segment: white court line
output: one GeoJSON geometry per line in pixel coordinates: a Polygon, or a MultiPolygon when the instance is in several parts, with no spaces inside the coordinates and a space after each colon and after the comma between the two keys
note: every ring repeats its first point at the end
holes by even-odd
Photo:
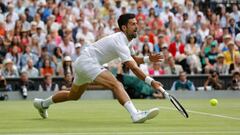
{"type": "MultiPolygon", "coordinates": [[[[240,118],[234,117],[224,115],[209,113],[204,112],[189,110],[187,110],[187,112],[191,112],[192,113],[204,115],[216,117],[230,119],[236,120],[240,120],[240,118]]],[[[167,107],[159,106],[159,108],[171,110],[177,110],[175,108],[167,107]]]]}
{"type": "Polygon", "coordinates": [[[240,134],[240,131],[223,131],[213,132],[215,131],[211,132],[180,132],[182,131],[178,132],[177,131],[175,132],[121,132],[115,131],[117,132],[101,132],[95,133],[97,132],[87,133],[32,133],[16,134],[4,134],[7,135],[137,135],[142,134],[147,135],[145,134],[149,135],[148,134],[150,135],[155,134],[192,134],[190,135],[199,134],[208,134],[206,135],[211,134],[240,134]]]}

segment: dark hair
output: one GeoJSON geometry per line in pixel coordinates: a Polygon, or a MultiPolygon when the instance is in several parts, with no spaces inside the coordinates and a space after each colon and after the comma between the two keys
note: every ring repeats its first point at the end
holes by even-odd
{"type": "Polygon", "coordinates": [[[135,15],[134,14],[126,13],[128,14],[124,14],[120,15],[120,16],[118,20],[118,25],[121,31],[122,31],[122,27],[123,25],[127,25],[127,24],[130,18],[131,19],[135,18],[135,15]]]}
{"type": "Polygon", "coordinates": [[[190,35],[187,39],[187,43],[190,43],[190,39],[193,38],[194,38],[194,43],[198,42],[197,41],[197,39],[195,35],[190,35]]]}
{"type": "Polygon", "coordinates": [[[148,53],[151,53],[150,48],[148,45],[149,44],[144,44],[142,48],[142,53],[144,56],[148,53]],[[147,49],[149,50],[145,50],[145,47],[149,48],[147,49]]]}

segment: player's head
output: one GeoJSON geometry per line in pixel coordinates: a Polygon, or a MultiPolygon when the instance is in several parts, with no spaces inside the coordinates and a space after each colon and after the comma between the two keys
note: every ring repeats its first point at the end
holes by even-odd
{"type": "Polygon", "coordinates": [[[130,40],[134,38],[136,38],[137,34],[137,22],[135,18],[135,15],[134,14],[126,13],[128,14],[123,14],[119,17],[118,22],[119,27],[121,31],[125,33],[128,39],[130,40]]]}

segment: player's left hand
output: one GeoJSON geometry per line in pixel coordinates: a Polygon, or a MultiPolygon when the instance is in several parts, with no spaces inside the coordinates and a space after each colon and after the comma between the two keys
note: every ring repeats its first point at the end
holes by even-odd
{"type": "Polygon", "coordinates": [[[161,62],[165,59],[163,59],[163,55],[159,53],[157,54],[150,53],[149,58],[151,62],[161,62]]]}

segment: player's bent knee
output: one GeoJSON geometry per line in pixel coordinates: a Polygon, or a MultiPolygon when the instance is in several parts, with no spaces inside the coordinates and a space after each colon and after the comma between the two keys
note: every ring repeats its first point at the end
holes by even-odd
{"type": "Polygon", "coordinates": [[[124,88],[122,84],[123,83],[121,83],[117,81],[117,82],[112,85],[112,90],[118,90],[116,91],[121,90],[124,88]]]}

